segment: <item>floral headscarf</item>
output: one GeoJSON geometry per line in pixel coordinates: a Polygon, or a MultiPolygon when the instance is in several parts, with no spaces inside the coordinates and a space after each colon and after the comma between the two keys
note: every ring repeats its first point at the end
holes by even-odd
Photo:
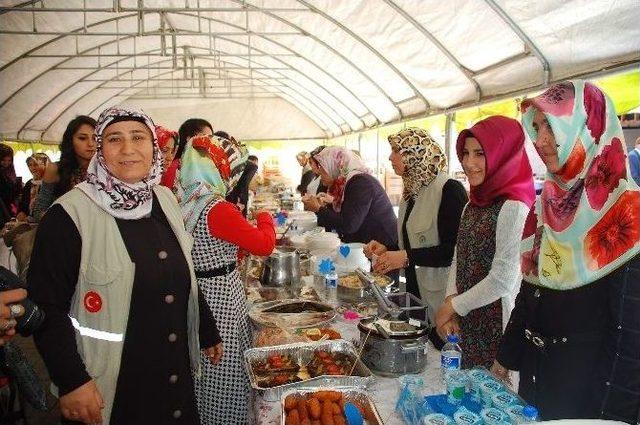
{"type": "Polygon", "coordinates": [[[333,207],[336,212],[341,211],[341,206],[344,200],[344,189],[348,181],[354,176],[360,174],[370,174],[371,172],[358,155],[344,147],[332,146],[324,149],[313,157],[318,163],[334,180],[333,184],[329,189],[329,194],[333,196],[333,207]]]}
{"type": "Polygon", "coordinates": [[[213,200],[224,199],[226,195],[237,183],[244,169],[248,156],[248,151],[236,142],[215,136],[197,136],[188,140],[181,161],[181,165],[177,187],[178,197],[187,231],[193,232],[202,212],[213,200]]]}
{"type": "Polygon", "coordinates": [[[528,218],[522,246],[522,271],[527,282],[559,290],[566,290],[587,285],[609,274],[640,252],[640,190],[630,175],[622,129],[611,100],[593,84],[578,80],[555,85],[538,97],[524,101],[522,105],[524,127],[533,141],[538,137],[532,124],[535,112],[539,109],[544,113],[553,131],[558,148],[559,161],[562,168],[555,174],[547,173],[542,194],[528,218]]]}
{"type": "Polygon", "coordinates": [[[174,148],[176,148],[178,144],[178,132],[171,130],[159,125],[158,124],[155,128],[158,141],[159,148],[162,149],[167,145],[169,141],[173,139],[175,144],[174,143],[174,148]]]}
{"type": "Polygon", "coordinates": [[[138,110],[119,107],[112,107],[102,112],[97,122],[95,130],[97,149],[88,166],[86,180],[76,186],[85,193],[104,210],[115,218],[133,220],[141,218],[151,213],[153,196],[153,187],[160,182],[162,171],[162,156],[158,146],[154,123],[144,112],[138,110]],[[152,135],[153,151],[152,164],[148,176],[136,183],[127,183],[120,180],[109,171],[103,155],[103,132],[110,124],[122,121],[136,121],[144,123],[149,129],[152,135]]]}
{"type": "Polygon", "coordinates": [[[408,128],[389,136],[388,140],[393,150],[401,154],[405,168],[404,174],[402,175],[403,183],[403,198],[406,200],[415,199],[422,188],[429,185],[437,176],[439,172],[445,170],[447,166],[446,156],[437,142],[433,140],[426,130],[418,128],[408,128]]]}

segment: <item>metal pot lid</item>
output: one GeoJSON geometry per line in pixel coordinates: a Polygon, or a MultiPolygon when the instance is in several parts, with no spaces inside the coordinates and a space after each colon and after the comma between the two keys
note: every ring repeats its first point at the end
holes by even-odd
{"type": "Polygon", "coordinates": [[[376,317],[369,318],[363,319],[359,322],[358,326],[361,331],[366,333],[370,331],[386,338],[413,338],[425,335],[430,330],[425,327],[421,327],[419,323],[413,324],[407,321],[393,320],[376,317]]]}

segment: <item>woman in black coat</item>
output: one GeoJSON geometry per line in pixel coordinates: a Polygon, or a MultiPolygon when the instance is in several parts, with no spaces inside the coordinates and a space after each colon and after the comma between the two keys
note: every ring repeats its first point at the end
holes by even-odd
{"type": "Polygon", "coordinates": [[[547,168],[543,191],[525,225],[522,260],[524,280],[492,370],[506,379],[509,369],[520,371],[519,395],[538,407],[543,420],[567,418],[603,418],[638,423],[640,414],[640,190],[629,174],[622,130],[611,101],[596,87],[581,80],[556,84],[541,95],[523,103],[523,124],[547,168]]]}

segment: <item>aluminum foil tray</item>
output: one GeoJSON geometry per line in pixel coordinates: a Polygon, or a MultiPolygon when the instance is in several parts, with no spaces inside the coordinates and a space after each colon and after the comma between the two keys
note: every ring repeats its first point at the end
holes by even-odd
{"type": "Polygon", "coordinates": [[[321,350],[333,353],[343,353],[357,359],[357,353],[352,343],[342,339],[307,343],[296,343],[270,347],[252,348],[244,352],[245,367],[251,383],[252,388],[261,393],[266,401],[279,401],[283,392],[292,388],[325,386],[330,387],[340,386],[359,387],[365,387],[375,380],[374,375],[362,361],[358,359],[352,376],[345,376],[323,375],[303,381],[269,388],[260,387],[252,366],[255,362],[266,360],[270,355],[277,354],[289,355],[300,364],[307,364],[312,360],[314,351],[321,350]]]}
{"type": "Polygon", "coordinates": [[[342,393],[345,401],[350,402],[357,402],[360,406],[364,407],[366,416],[365,425],[382,425],[384,424],[374,404],[366,392],[359,388],[347,386],[334,386],[310,387],[306,386],[283,392],[281,399],[281,425],[285,425],[286,415],[284,407],[284,401],[287,396],[294,396],[295,398],[304,397],[308,394],[318,391],[338,391],[342,393]]]}
{"type": "Polygon", "coordinates": [[[289,329],[300,329],[314,327],[322,327],[327,325],[335,319],[336,313],[332,306],[323,302],[304,299],[281,299],[283,300],[269,301],[253,305],[249,311],[249,316],[252,321],[258,325],[269,327],[277,327],[289,329]],[[275,307],[282,306],[295,303],[302,303],[315,304],[325,308],[327,311],[323,313],[269,313],[265,311],[275,307]]]}

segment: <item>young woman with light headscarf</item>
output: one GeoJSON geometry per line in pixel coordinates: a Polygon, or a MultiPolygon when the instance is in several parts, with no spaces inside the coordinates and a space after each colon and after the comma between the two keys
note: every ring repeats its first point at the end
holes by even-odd
{"type": "Polygon", "coordinates": [[[612,101],[594,85],[580,80],[556,84],[539,96],[522,103],[523,124],[547,169],[543,190],[528,218],[521,247],[524,280],[492,371],[504,377],[508,369],[520,371],[519,394],[540,409],[542,419],[579,418],[602,418],[637,423],[640,416],[640,190],[630,175],[622,129],[612,101]]]}
{"type": "Polygon", "coordinates": [[[182,158],[178,184],[178,194],[187,230],[192,233],[195,240],[192,252],[198,283],[210,308],[217,319],[221,335],[225,342],[225,359],[220,365],[206,365],[201,376],[195,380],[199,412],[203,424],[249,424],[248,411],[251,390],[244,366],[243,352],[251,346],[250,324],[243,285],[235,265],[239,248],[260,256],[270,255],[275,245],[275,231],[272,217],[268,212],[257,213],[257,227],[252,226],[244,217],[236,205],[225,200],[226,194],[237,182],[243,171],[247,157],[247,151],[229,140],[211,136],[196,136],[187,142],[182,158]]]}
{"type": "MultiPolygon", "coordinates": [[[[396,173],[403,178],[403,197],[400,203],[398,225],[399,251],[390,250],[378,241],[373,241],[368,244],[365,250],[369,256],[377,256],[374,266],[375,270],[385,274],[404,267],[407,291],[422,299],[430,308],[431,319],[434,319],[435,312],[443,302],[450,267],[454,251],[461,214],[467,199],[467,194],[461,183],[448,177],[446,157],[438,144],[425,130],[417,128],[408,128],[388,137],[392,150],[389,158],[396,173]]],[[[437,346],[442,343],[434,339],[437,346]]]]}
{"type": "Polygon", "coordinates": [[[351,151],[342,147],[332,146],[325,148],[313,157],[317,164],[322,183],[329,188],[328,193],[333,199],[332,203],[323,206],[316,197],[309,197],[303,198],[305,209],[315,212],[318,218],[318,225],[338,232],[343,242],[355,242],[368,243],[372,240],[376,240],[393,250],[397,249],[397,220],[389,199],[384,189],[377,179],[371,175],[369,170],[360,157],[351,151]]]}
{"type": "Polygon", "coordinates": [[[462,367],[482,366],[490,367],[493,361],[516,296],[520,277],[518,248],[527,214],[535,199],[532,171],[524,146],[525,137],[521,126],[516,120],[501,116],[492,116],[481,121],[459,134],[456,146],[456,152],[470,183],[470,199],[461,218],[455,255],[450,274],[446,300],[437,312],[436,323],[440,336],[445,338],[447,334],[460,332],[463,352],[462,367]]]}
{"type": "Polygon", "coordinates": [[[199,375],[201,367],[200,347],[205,347],[206,357],[212,362],[219,362],[222,352],[221,341],[210,311],[199,295],[190,255],[192,239],[185,229],[175,197],[168,189],[159,185],[162,159],[152,121],[142,112],[111,107],[100,114],[95,133],[97,150],[87,168],[87,180],[60,197],[44,216],[39,226],[28,276],[29,295],[47,313],[43,326],[34,333],[35,341],[56,387],[63,416],[72,423],[137,424],[199,424],[192,374],[199,375]]]}

